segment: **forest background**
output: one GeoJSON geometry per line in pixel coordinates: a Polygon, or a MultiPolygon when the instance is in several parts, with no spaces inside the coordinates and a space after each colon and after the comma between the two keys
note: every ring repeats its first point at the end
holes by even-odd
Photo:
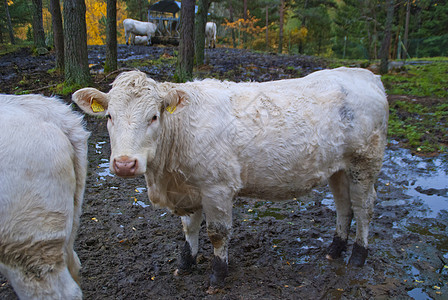
{"type": "MultiPolygon", "coordinates": [[[[209,11],[208,21],[214,21],[218,27],[218,45],[223,46],[293,54],[301,54],[340,58],[374,59],[378,58],[387,18],[387,0],[224,0],[212,2],[209,11]]],[[[420,57],[448,56],[448,0],[395,0],[392,20],[390,58],[394,59],[420,57]]],[[[8,30],[6,12],[8,8],[15,38],[24,41],[32,41],[32,0],[4,0],[0,7],[0,44],[8,43],[8,30]]],[[[88,45],[101,45],[106,43],[106,0],[85,0],[86,5],[87,41],[88,45]]],[[[117,36],[119,45],[124,43],[124,32],[122,22],[126,17],[146,21],[149,6],[158,0],[117,0],[117,36]]],[[[52,36],[51,15],[49,11],[49,0],[42,0],[44,28],[47,46],[52,46],[52,36]]]]}

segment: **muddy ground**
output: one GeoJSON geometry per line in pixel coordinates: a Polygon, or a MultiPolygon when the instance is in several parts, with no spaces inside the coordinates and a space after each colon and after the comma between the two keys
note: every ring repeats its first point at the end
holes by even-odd
{"type": "MultiPolygon", "coordinates": [[[[89,142],[89,162],[88,177],[80,229],[75,248],[82,263],[82,288],[85,299],[446,299],[448,295],[448,216],[446,209],[448,202],[447,176],[448,158],[442,155],[433,158],[419,157],[399,147],[399,143],[391,140],[386,153],[384,167],[377,183],[378,198],[370,232],[369,256],[364,268],[347,268],[346,263],[351,249],[338,261],[326,261],[325,254],[334,233],[335,213],[328,187],[323,187],[300,199],[283,202],[270,202],[244,198],[234,199],[234,230],[229,252],[229,274],[224,291],[214,295],[206,294],[212,249],[203,227],[197,265],[192,274],[179,277],[174,276],[183,237],[180,219],[164,209],[156,209],[149,203],[143,177],[134,179],[122,179],[110,174],[107,168],[110,151],[105,120],[85,117],[87,129],[92,132],[89,142]]],[[[196,76],[262,81],[302,76],[326,66],[326,62],[309,57],[262,54],[239,50],[219,48],[207,51],[207,65],[201,68],[196,76]]],[[[11,93],[30,90],[48,95],[52,94],[50,87],[61,81],[60,75],[45,72],[54,67],[53,56],[34,57],[25,49],[13,54],[0,57],[1,93],[11,93]]],[[[173,48],[159,47],[129,47],[119,46],[120,68],[138,67],[159,81],[172,79],[174,69],[173,48]]],[[[106,76],[100,72],[104,54],[102,47],[91,47],[88,51],[95,85],[105,91],[115,75],[106,76]]],[[[0,299],[17,299],[8,281],[0,276],[0,299]]]]}

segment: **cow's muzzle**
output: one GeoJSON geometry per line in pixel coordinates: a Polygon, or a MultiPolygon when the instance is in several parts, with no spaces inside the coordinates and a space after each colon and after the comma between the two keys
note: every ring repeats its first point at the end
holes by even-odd
{"type": "Polygon", "coordinates": [[[136,175],[137,167],[138,169],[138,164],[137,159],[128,157],[129,156],[121,156],[119,157],[114,159],[113,162],[113,170],[115,174],[121,177],[132,177],[136,175]]]}

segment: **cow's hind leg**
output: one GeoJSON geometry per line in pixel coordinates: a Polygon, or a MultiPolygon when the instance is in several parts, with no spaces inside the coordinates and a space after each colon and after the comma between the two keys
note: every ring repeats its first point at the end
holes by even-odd
{"type": "Polygon", "coordinates": [[[335,259],[341,256],[342,252],[346,250],[347,243],[351,222],[353,217],[353,213],[350,199],[349,180],[345,171],[339,171],[330,177],[329,182],[330,188],[333,194],[337,215],[336,230],[333,241],[328,250],[327,259],[335,259]]]}
{"type": "Polygon", "coordinates": [[[183,273],[189,272],[191,270],[192,266],[196,264],[196,259],[198,251],[199,234],[201,223],[203,218],[202,214],[202,210],[199,210],[194,213],[188,216],[182,216],[181,218],[186,241],[181,251],[180,258],[179,271],[183,273]]]}
{"type": "Polygon", "coordinates": [[[213,191],[203,192],[203,207],[206,218],[207,226],[207,232],[214,249],[214,257],[212,261],[212,273],[210,277],[210,287],[209,292],[213,292],[215,290],[223,287],[225,283],[225,279],[228,274],[228,247],[231,235],[232,219],[232,200],[235,193],[226,187],[218,187],[214,186],[213,191]]]}
{"type": "Polygon", "coordinates": [[[368,241],[369,225],[372,218],[374,204],[376,197],[376,193],[374,187],[374,183],[381,168],[382,162],[383,151],[381,147],[374,148],[375,143],[371,143],[372,152],[366,154],[355,156],[351,160],[348,174],[350,190],[350,196],[352,208],[356,222],[356,237],[349,263],[350,265],[360,266],[364,265],[368,252],[368,241]]]}

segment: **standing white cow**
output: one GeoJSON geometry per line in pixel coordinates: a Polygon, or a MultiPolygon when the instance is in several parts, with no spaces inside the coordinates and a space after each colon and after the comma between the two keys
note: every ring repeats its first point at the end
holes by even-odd
{"type": "Polygon", "coordinates": [[[80,263],[73,246],[79,224],[85,184],[87,163],[87,139],[89,135],[83,128],[81,116],[72,112],[70,108],[56,99],[35,95],[14,96],[10,95],[0,95],[0,159],[2,167],[0,169],[0,272],[7,277],[20,299],[82,299],[79,277],[80,263]]]}
{"type": "Polygon", "coordinates": [[[338,258],[346,248],[352,216],[356,218],[356,238],[349,264],[362,266],[367,256],[368,229],[376,196],[374,184],[381,167],[386,140],[388,117],[388,103],[380,78],[369,71],[362,69],[340,68],[316,72],[303,78],[260,83],[237,83],[212,80],[196,81],[182,84],[158,83],[137,71],[123,73],[118,76],[107,94],[92,88],[82,89],[73,94],[73,99],[87,114],[107,116],[111,147],[110,170],[123,178],[144,174],[148,185],[149,198],[156,205],[167,208],[181,216],[186,240],[181,256],[180,271],[188,269],[194,264],[198,249],[198,235],[204,212],[208,234],[213,246],[215,255],[212,264],[211,288],[221,286],[228,272],[228,248],[232,225],[232,200],[236,194],[270,200],[291,199],[305,194],[318,185],[328,181],[333,192],[337,213],[336,232],[328,253],[328,259],[338,258]],[[91,103],[100,103],[103,108],[94,110],[91,103]]]}
{"type": "Polygon", "coordinates": [[[157,27],[154,23],[148,22],[144,22],[131,19],[128,18],[123,21],[123,24],[125,32],[125,39],[127,46],[129,43],[129,37],[133,34],[139,36],[147,36],[148,40],[148,45],[152,44],[151,43],[151,36],[156,32],[157,28],[157,27]]]}
{"type": "Polygon", "coordinates": [[[217,47],[216,46],[216,36],[217,28],[215,23],[213,22],[207,22],[206,24],[205,31],[206,43],[206,47],[209,46],[207,47],[211,48],[213,44],[213,48],[217,47]]]}

